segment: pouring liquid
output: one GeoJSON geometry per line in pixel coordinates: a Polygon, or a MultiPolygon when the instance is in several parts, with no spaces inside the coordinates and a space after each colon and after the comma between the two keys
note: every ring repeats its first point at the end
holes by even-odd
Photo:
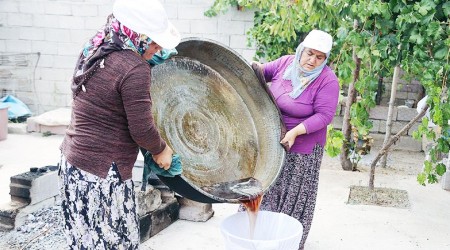
{"type": "Polygon", "coordinates": [[[249,219],[249,238],[253,240],[256,221],[263,195],[262,185],[260,181],[252,177],[248,178],[242,179],[235,181],[227,182],[215,184],[216,185],[202,187],[203,190],[215,196],[227,199],[237,199],[246,209],[249,219]]]}
{"type": "Polygon", "coordinates": [[[247,213],[249,218],[249,238],[252,239],[254,238],[254,233],[256,222],[256,221],[263,195],[259,194],[258,196],[248,199],[244,200],[240,200],[240,201],[246,208],[247,213]]]}

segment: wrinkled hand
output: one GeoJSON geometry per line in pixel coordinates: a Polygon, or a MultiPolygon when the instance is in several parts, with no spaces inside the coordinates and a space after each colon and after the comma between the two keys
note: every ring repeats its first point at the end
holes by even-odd
{"type": "Polygon", "coordinates": [[[163,170],[167,170],[170,168],[172,161],[173,150],[167,145],[166,145],[165,149],[160,153],[156,155],[152,155],[153,159],[159,167],[165,169],[163,170]]]}
{"type": "Polygon", "coordinates": [[[293,145],[295,140],[297,136],[296,132],[293,130],[291,130],[287,132],[284,137],[280,142],[286,150],[287,151],[289,151],[292,146],[293,145]]]}

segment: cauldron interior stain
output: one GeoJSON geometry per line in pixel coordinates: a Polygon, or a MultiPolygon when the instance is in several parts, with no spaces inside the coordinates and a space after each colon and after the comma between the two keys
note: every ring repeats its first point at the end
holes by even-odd
{"type": "Polygon", "coordinates": [[[213,184],[222,179],[224,175],[230,177],[229,181],[239,179],[242,175],[251,176],[253,169],[240,166],[255,166],[258,152],[258,142],[253,139],[257,137],[255,126],[249,111],[245,109],[245,104],[239,95],[231,85],[212,69],[196,61],[182,59],[175,61],[171,61],[159,66],[160,75],[169,75],[164,79],[152,85],[152,92],[158,92],[160,99],[162,95],[165,100],[154,104],[153,110],[156,117],[165,118],[155,120],[161,131],[163,138],[167,138],[175,152],[183,152],[182,162],[185,167],[183,174],[201,184],[213,184]],[[235,166],[228,168],[224,166],[235,166]]]}
{"type": "MultiPolygon", "coordinates": [[[[230,182],[236,184],[253,177],[260,182],[264,191],[273,183],[279,172],[285,153],[279,144],[281,127],[278,110],[257,80],[250,66],[234,52],[210,41],[187,40],[177,46],[178,54],[152,70],[152,81],[151,92],[153,99],[152,111],[161,135],[181,158],[183,169],[182,178],[195,189],[213,196],[210,192],[222,195],[216,187],[229,187],[230,182]]],[[[228,199],[216,199],[223,202],[228,199]]]]}

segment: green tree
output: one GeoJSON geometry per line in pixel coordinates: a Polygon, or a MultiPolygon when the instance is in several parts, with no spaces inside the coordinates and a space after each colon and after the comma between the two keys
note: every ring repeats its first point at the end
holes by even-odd
{"type": "MultiPolygon", "coordinates": [[[[417,177],[420,184],[437,182],[437,177],[445,172],[445,167],[437,162],[439,153],[448,153],[450,146],[450,134],[448,121],[450,117],[449,91],[447,83],[449,69],[450,25],[450,2],[443,0],[429,0],[413,1],[401,0],[377,1],[361,0],[357,1],[319,0],[290,0],[215,0],[213,7],[205,13],[210,16],[222,13],[231,5],[241,5],[248,9],[255,9],[254,26],[248,33],[250,41],[256,44],[256,59],[272,60],[284,54],[292,54],[305,33],[315,28],[329,32],[335,39],[333,52],[329,61],[334,69],[343,88],[353,83],[358,97],[348,105],[350,121],[343,130],[353,127],[357,134],[356,138],[368,136],[372,124],[369,120],[368,110],[375,105],[375,96],[379,78],[385,76],[392,76],[394,67],[398,65],[403,69],[407,77],[415,77],[422,83],[429,97],[428,101],[432,121],[443,129],[439,135],[427,127],[427,121],[425,117],[423,124],[414,135],[416,139],[424,135],[436,142],[430,153],[431,159],[425,162],[424,172],[417,177]],[[354,27],[355,20],[359,25],[354,27]]],[[[349,161],[348,153],[355,150],[356,141],[344,133],[344,138],[341,162],[345,170],[353,170],[344,165],[349,161]]],[[[329,133],[336,136],[334,143],[343,135],[336,133],[329,133]]]]}

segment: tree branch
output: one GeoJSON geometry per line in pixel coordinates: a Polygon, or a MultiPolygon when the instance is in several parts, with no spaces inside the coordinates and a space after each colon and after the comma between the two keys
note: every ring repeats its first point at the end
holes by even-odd
{"type": "Polygon", "coordinates": [[[404,135],[414,124],[416,122],[423,117],[428,109],[428,105],[426,105],[419,114],[415,117],[399,131],[399,132],[389,139],[378,153],[374,160],[372,161],[371,165],[370,176],[369,185],[369,189],[373,190],[374,189],[374,185],[375,167],[377,163],[384,154],[388,151],[389,147],[393,145],[395,142],[399,140],[400,136],[404,135]]]}

